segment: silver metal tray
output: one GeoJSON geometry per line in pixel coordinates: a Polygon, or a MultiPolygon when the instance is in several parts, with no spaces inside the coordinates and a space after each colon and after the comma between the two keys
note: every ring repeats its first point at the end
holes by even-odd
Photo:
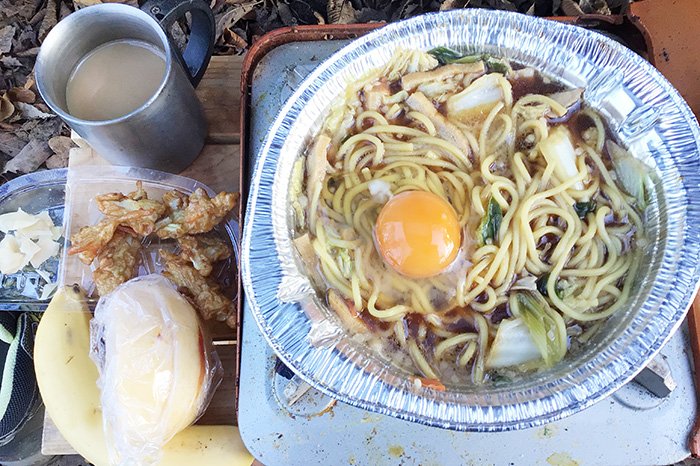
{"type": "Polygon", "coordinates": [[[347,404],[421,423],[460,430],[493,431],[531,427],[569,415],[599,401],[633,378],[679,327],[698,283],[699,246],[695,231],[700,224],[700,207],[690,201],[700,196],[700,158],[698,144],[700,129],[683,99],[657,71],[635,54],[597,33],[532,17],[494,11],[462,10],[424,16],[389,26],[357,40],[328,59],[308,77],[283,108],[261,150],[252,181],[242,245],[242,272],[246,295],[260,329],[279,357],[315,387],[347,404]],[[426,49],[444,45],[466,52],[488,52],[535,67],[569,85],[586,87],[587,103],[602,113],[624,145],[656,170],[655,201],[647,222],[650,236],[655,240],[647,251],[634,294],[626,308],[614,316],[587,349],[548,371],[515,385],[438,392],[414,386],[409,376],[379,360],[351,339],[317,297],[294,261],[287,215],[287,194],[292,165],[327,113],[331,102],[352,78],[386,62],[397,47],[426,49]],[[307,337],[313,325],[303,307],[324,316],[324,325],[335,326],[334,337],[323,346],[313,346],[307,337]]]}

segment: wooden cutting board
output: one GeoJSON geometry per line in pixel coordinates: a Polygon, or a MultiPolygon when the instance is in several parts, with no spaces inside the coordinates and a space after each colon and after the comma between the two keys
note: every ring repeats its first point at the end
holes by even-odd
{"type": "MultiPolygon", "coordinates": [[[[197,94],[202,102],[209,125],[209,132],[206,144],[202,152],[195,162],[179,174],[201,181],[216,191],[239,191],[240,93],[240,76],[242,57],[233,56],[212,57],[211,62],[197,90],[197,94]]],[[[224,368],[224,378],[214,395],[208,409],[197,423],[208,425],[236,424],[235,414],[236,410],[235,400],[237,375],[236,370],[236,356],[237,344],[235,340],[217,342],[216,348],[224,368]]],[[[42,455],[76,455],[75,450],[67,443],[48,416],[44,420],[42,447],[42,455]]],[[[69,166],[93,165],[108,164],[99,155],[77,137],[79,147],[71,150],[69,158],[69,166]]]]}

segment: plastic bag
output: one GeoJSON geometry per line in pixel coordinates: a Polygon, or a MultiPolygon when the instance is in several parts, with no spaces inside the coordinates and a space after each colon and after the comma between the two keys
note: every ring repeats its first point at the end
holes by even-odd
{"type": "Polygon", "coordinates": [[[208,337],[204,334],[198,314],[165,277],[155,274],[135,278],[123,284],[98,302],[91,325],[91,357],[98,367],[104,428],[111,465],[146,465],[158,463],[163,446],[175,435],[201,416],[222,378],[222,367],[208,337]]]}

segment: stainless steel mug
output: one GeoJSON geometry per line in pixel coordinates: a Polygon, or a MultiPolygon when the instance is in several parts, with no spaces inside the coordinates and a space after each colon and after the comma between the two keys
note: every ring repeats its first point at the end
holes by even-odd
{"type": "Polygon", "coordinates": [[[145,3],[141,10],[127,5],[106,3],[84,8],[77,11],[58,23],[43,42],[35,67],[35,77],[39,92],[48,106],[95,149],[103,157],[114,164],[158,169],[171,172],[179,172],[190,164],[201,152],[207,132],[207,125],[202,106],[195,94],[194,88],[199,82],[208,64],[213,49],[215,25],[211,10],[203,0],[152,0],[145,3]],[[127,114],[111,120],[93,121],[77,118],[69,113],[66,100],[66,87],[71,74],[81,59],[101,45],[118,40],[141,40],[160,50],[165,60],[165,71],[163,80],[155,93],[142,106],[127,114]],[[192,32],[182,55],[166,33],[176,20],[189,12],[192,32]]]}

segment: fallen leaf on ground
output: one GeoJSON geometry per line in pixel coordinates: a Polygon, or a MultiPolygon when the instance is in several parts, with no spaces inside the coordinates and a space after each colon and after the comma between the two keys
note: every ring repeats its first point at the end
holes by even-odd
{"type": "Polygon", "coordinates": [[[11,51],[13,38],[16,30],[15,26],[11,25],[8,25],[0,29],[0,54],[5,54],[11,51]]]}
{"type": "Polygon", "coordinates": [[[35,106],[31,104],[20,102],[16,102],[16,107],[20,110],[22,117],[29,120],[34,119],[46,119],[51,118],[56,116],[52,114],[44,112],[35,106]]]}
{"type": "Polygon", "coordinates": [[[0,98],[0,121],[3,121],[9,118],[15,111],[15,107],[5,93],[0,98]]]}
{"type": "Polygon", "coordinates": [[[235,24],[248,13],[254,10],[255,6],[262,2],[258,0],[256,1],[251,1],[235,5],[233,8],[220,15],[217,15],[216,22],[216,31],[215,35],[217,42],[222,35],[224,30],[235,24]]]}
{"type": "Polygon", "coordinates": [[[49,139],[48,144],[52,151],[56,154],[67,154],[72,147],[76,147],[70,137],[64,136],[56,136],[49,139]]]}
{"type": "Polygon", "coordinates": [[[48,158],[45,163],[47,168],[51,169],[64,168],[68,167],[68,159],[69,161],[68,153],[63,154],[55,154],[48,158]]]}
{"type": "Polygon", "coordinates": [[[356,12],[349,0],[329,0],[327,6],[327,13],[330,24],[348,24],[356,22],[356,12]]]}
{"type": "Polygon", "coordinates": [[[4,153],[10,157],[17,155],[26,144],[26,141],[23,140],[11,131],[2,131],[0,134],[0,152],[4,153]]]}
{"type": "Polygon", "coordinates": [[[61,0],[48,0],[46,4],[45,15],[41,23],[38,34],[38,38],[39,42],[43,42],[49,31],[56,25],[58,18],[58,4],[61,3],[61,0]]]}
{"type": "Polygon", "coordinates": [[[82,8],[93,5],[105,3],[121,3],[133,6],[138,8],[138,0],[108,0],[104,1],[100,0],[73,0],[73,3],[76,9],[82,8]]]}
{"type": "Polygon", "coordinates": [[[11,56],[8,56],[0,58],[0,62],[4,66],[8,68],[18,68],[23,66],[23,64],[16,58],[11,56]]]}
{"type": "Polygon", "coordinates": [[[27,143],[23,149],[14,157],[6,163],[2,173],[10,172],[24,174],[34,171],[53,154],[46,142],[33,139],[27,143]]]}
{"type": "Polygon", "coordinates": [[[7,97],[13,102],[20,102],[30,104],[34,103],[36,100],[36,96],[34,92],[30,90],[23,87],[15,87],[7,91],[7,97]]]}

